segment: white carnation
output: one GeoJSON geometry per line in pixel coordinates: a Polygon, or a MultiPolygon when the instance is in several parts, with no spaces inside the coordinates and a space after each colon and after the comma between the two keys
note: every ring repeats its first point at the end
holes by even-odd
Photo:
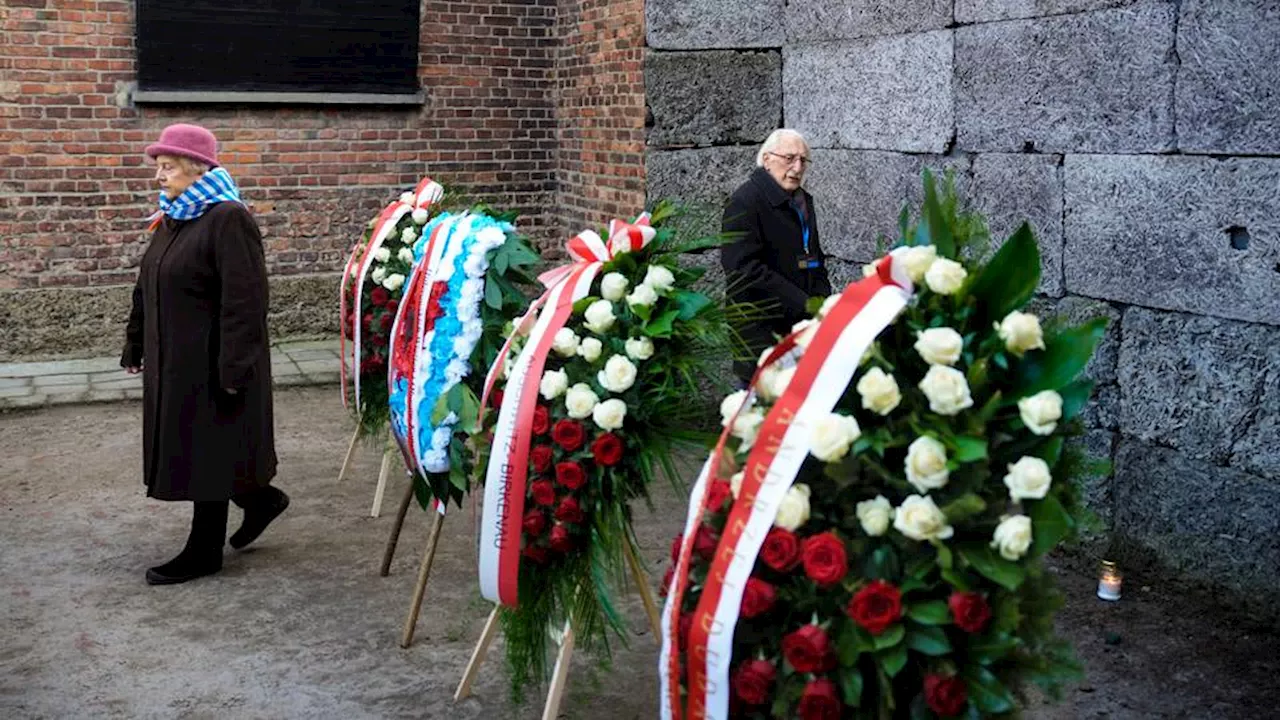
{"type": "Polygon", "coordinates": [[[414,255],[412,249],[408,247],[404,247],[399,250],[397,255],[400,261],[406,264],[412,265],[414,261],[414,255]]]}
{"type": "Polygon", "coordinates": [[[384,263],[388,261],[391,256],[391,250],[384,246],[378,248],[373,254],[376,261],[384,263]]]}
{"type": "Polygon", "coordinates": [[[412,220],[415,224],[420,226],[426,224],[429,219],[429,211],[424,208],[418,208],[411,213],[412,220]]]}
{"type": "MultiPolygon", "coordinates": [[[[386,267],[380,266],[374,268],[370,275],[371,279],[377,284],[381,284],[387,275],[386,267]]],[[[389,249],[388,252],[388,258],[389,256],[389,249]]]]}
{"type": "Polygon", "coordinates": [[[416,228],[410,226],[403,229],[400,236],[400,240],[402,244],[411,244],[416,240],[417,236],[416,228]]]}

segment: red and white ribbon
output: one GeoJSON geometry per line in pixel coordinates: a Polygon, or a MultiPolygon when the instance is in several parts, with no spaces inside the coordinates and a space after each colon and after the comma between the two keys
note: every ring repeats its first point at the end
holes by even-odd
{"type": "MultiPolygon", "coordinates": [[[[511,366],[494,432],[486,475],[479,557],[480,586],[484,598],[513,607],[517,605],[523,517],[533,414],[536,409],[542,374],[555,334],[570,320],[574,302],[587,296],[602,265],[619,253],[641,250],[657,233],[648,223],[648,214],[643,214],[631,224],[616,220],[610,223],[610,241],[606,244],[594,231],[586,230],[569,240],[566,247],[574,263],[545,273],[538,278],[549,288],[530,308],[511,337],[527,332],[526,344],[511,366]]],[[[483,408],[498,377],[503,373],[511,343],[510,337],[489,372],[482,401],[483,408]]]]}
{"type": "MultiPolygon", "coordinates": [[[[727,717],[731,692],[729,671],[732,660],[732,643],[745,586],[766,535],[811,448],[814,425],[830,412],[856,373],[860,358],[881,332],[892,323],[911,299],[912,287],[896,252],[878,262],[876,274],[848,287],[822,321],[796,368],[791,382],[763,421],[747,460],[740,492],[727,521],[694,614],[685,652],[688,692],[684,715],[690,720],[727,717]]],[[[660,657],[661,715],[664,720],[681,717],[679,681],[679,622],[694,540],[703,515],[706,487],[717,477],[720,458],[734,421],[730,419],[717,447],[703,469],[693,491],[683,541],[663,616],[663,645],[660,657]]],[[[795,334],[773,349],[762,368],[793,349],[795,334]]]]}
{"type": "MultiPolygon", "coordinates": [[[[340,289],[340,323],[345,323],[349,306],[355,310],[352,325],[353,356],[350,363],[352,374],[354,378],[354,400],[356,408],[360,406],[360,365],[363,329],[362,306],[363,287],[376,253],[404,215],[419,209],[428,209],[443,198],[443,187],[428,177],[424,177],[417,185],[409,202],[399,199],[387,205],[379,215],[368,240],[362,245],[357,245],[344,268],[340,289]]],[[[346,332],[340,332],[340,353],[342,361],[340,371],[340,387],[345,408],[347,401],[347,385],[348,357],[346,347],[346,332]]]]}

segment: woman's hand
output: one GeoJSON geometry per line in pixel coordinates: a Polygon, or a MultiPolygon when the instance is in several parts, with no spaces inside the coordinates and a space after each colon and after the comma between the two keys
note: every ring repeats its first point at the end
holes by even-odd
{"type": "Polygon", "coordinates": [[[142,366],[130,366],[125,368],[127,373],[131,375],[136,375],[142,371],[142,366]]]}

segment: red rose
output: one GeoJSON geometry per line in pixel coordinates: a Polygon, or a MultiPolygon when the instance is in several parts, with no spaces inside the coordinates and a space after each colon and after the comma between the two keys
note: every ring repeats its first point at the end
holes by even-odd
{"type": "Polygon", "coordinates": [[[678,639],[679,649],[683,651],[686,649],[693,622],[693,613],[683,613],[679,621],[678,630],[678,639]]]}
{"type": "Polygon", "coordinates": [[[504,390],[496,389],[492,391],[491,395],[493,399],[493,408],[500,408],[504,397],[504,390]]]}
{"type": "Polygon", "coordinates": [[[694,540],[694,552],[705,560],[713,560],[719,540],[719,535],[710,527],[704,524],[700,526],[694,540]]]}
{"type": "Polygon", "coordinates": [[[382,287],[375,287],[371,293],[371,302],[376,306],[385,306],[390,299],[389,293],[382,287]]]}
{"type": "Polygon", "coordinates": [[[574,546],[573,540],[567,528],[559,524],[553,526],[549,535],[549,543],[552,549],[558,552],[565,553],[571,551],[574,546]]]}
{"type": "Polygon", "coordinates": [[[901,593],[898,588],[882,580],[876,580],[871,582],[856,593],[847,607],[847,613],[856,623],[875,635],[881,634],[893,624],[901,616],[901,593]]]}
{"type": "Polygon", "coordinates": [[[967,703],[967,690],[962,680],[958,677],[929,674],[924,678],[924,691],[926,702],[930,708],[938,715],[944,717],[952,717],[962,713],[967,703]]]}
{"type": "Polygon", "coordinates": [[[840,582],[847,574],[847,559],[845,549],[841,540],[830,531],[805,539],[802,550],[802,560],[806,575],[820,586],[831,586],[840,582]]]}
{"type": "Polygon", "coordinates": [[[952,593],[948,601],[948,605],[954,618],[956,626],[968,633],[979,633],[991,618],[992,614],[991,609],[984,597],[978,593],[957,591],[952,593]]]}
{"type": "Polygon", "coordinates": [[[536,472],[541,473],[545,472],[550,468],[553,457],[553,450],[550,446],[544,445],[539,445],[532,448],[530,455],[531,464],[536,472]]]}
{"type": "Polygon", "coordinates": [[[836,659],[834,649],[826,632],[818,625],[808,624],[783,637],[782,652],[787,661],[798,673],[818,673],[827,671],[834,667],[836,659]]]}
{"type": "Polygon", "coordinates": [[[555,490],[553,485],[550,481],[544,480],[535,481],[531,486],[531,494],[535,502],[540,505],[549,506],[555,502],[555,490]]]}
{"type": "Polygon", "coordinates": [[[566,419],[557,422],[552,429],[552,439],[566,451],[573,452],[583,445],[585,438],[585,431],[582,424],[574,420],[566,419]]]}
{"type": "Polygon", "coordinates": [[[730,484],[722,480],[717,480],[712,482],[707,491],[707,501],[706,508],[710,511],[714,512],[720,510],[724,504],[732,495],[730,484]]]}
{"type": "Polygon", "coordinates": [[[766,660],[756,659],[742,663],[733,675],[732,686],[735,693],[740,700],[749,705],[761,705],[766,703],[770,696],[770,691],[776,677],[776,670],[773,664],[766,660]]]}
{"type": "Polygon", "coordinates": [[[398,301],[395,299],[389,299],[385,305],[386,310],[390,313],[394,314],[398,307],[398,301]]]}
{"type": "Polygon", "coordinates": [[[555,512],[555,517],[559,520],[569,523],[578,524],[582,523],[584,519],[584,514],[576,498],[572,497],[565,497],[561,501],[555,512]]]}
{"type": "Polygon", "coordinates": [[[669,591],[674,578],[675,566],[669,566],[666,571],[662,580],[660,591],[660,596],[666,597],[669,591]]]}
{"type": "Polygon", "coordinates": [[[393,323],[394,319],[393,315],[389,313],[384,313],[379,320],[379,324],[382,331],[389,331],[393,323]]]}
{"type": "Polygon", "coordinates": [[[758,616],[769,611],[772,607],[776,598],[776,591],[767,581],[752,577],[747,580],[741,604],[741,613],[743,617],[749,618],[758,616]]]}
{"type": "Polygon", "coordinates": [[[545,528],[546,522],[546,518],[543,512],[539,510],[531,510],[524,515],[522,525],[524,531],[529,537],[534,538],[540,536],[545,528]]]}
{"type": "Polygon", "coordinates": [[[582,487],[586,481],[585,473],[582,467],[576,462],[569,461],[556,464],[556,478],[558,483],[562,486],[570,490],[576,490],[582,487]]]}
{"type": "Polygon", "coordinates": [[[683,533],[679,534],[673,539],[671,547],[671,561],[674,563],[678,561],[683,541],[683,533]]]}
{"type": "Polygon", "coordinates": [[[532,424],[532,429],[535,435],[543,435],[549,430],[550,424],[550,417],[548,408],[540,405],[535,408],[532,424]]]}
{"type": "Polygon", "coordinates": [[[800,560],[800,543],[795,534],[787,530],[775,527],[769,530],[761,549],[760,556],[766,565],[779,572],[788,572],[794,569],[800,560]]]}
{"type": "Polygon", "coordinates": [[[364,315],[362,322],[364,331],[370,330],[372,326],[373,320],[373,315],[370,313],[364,315]]]}
{"type": "Polygon", "coordinates": [[[828,679],[823,678],[808,682],[803,692],[796,712],[801,720],[838,720],[842,717],[843,706],[836,685],[828,679]]]}
{"type": "Polygon", "coordinates": [[[610,433],[604,433],[594,441],[591,448],[595,461],[599,464],[605,466],[614,466],[621,460],[624,449],[623,442],[617,435],[610,433]]]}
{"type": "Polygon", "coordinates": [[[546,562],[547,558],[547,554],[545,549],[534,545],[529,545],[524,548],[522,555],[537,564],[542,564],[546,562]]]}

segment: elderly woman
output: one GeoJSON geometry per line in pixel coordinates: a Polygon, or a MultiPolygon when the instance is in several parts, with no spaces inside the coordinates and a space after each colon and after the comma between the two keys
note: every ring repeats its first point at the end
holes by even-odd
{"type": "Polygon", "coordinates": [[[126,332],[127,340],[121,363],[129,372],[144,374],[144,479],[149,498],[194,503],[192,527],[184,549],[173,559],[146,572],[148,584],[178,584],[222,570],[229,500],[245,510],[243,524],[229,539],[234,549],[251,543],[288,506],[288,496],[269,485],[276,472],[270,358],[266,324],[268,287],[260,232],[229,173],[218,165],[216,139],[206,128],[178,123],[167,127],[145,153],[155,160],[160,196],[153,237],[142,261],[126,332]]]}

